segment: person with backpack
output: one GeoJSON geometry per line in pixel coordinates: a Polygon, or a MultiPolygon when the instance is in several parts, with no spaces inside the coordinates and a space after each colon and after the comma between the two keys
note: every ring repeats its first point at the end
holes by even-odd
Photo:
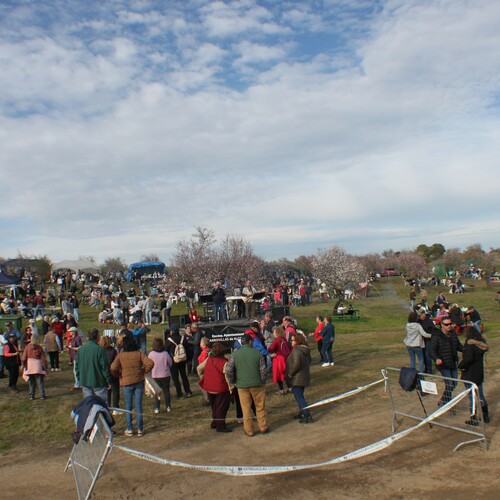
{"type": "Polygon", "coordinates": [[[308,424],[313,422],[312,416],[307,408],[308,405],[304,396],[305,387],[310,386],[310,376],[311,354],[305,336],[300,333],[296,333],[292,338],[292,351],[286,361],[286,377],[292,388],[293,393],[299,408],[299,413],[293,417],[299,420],[299,423],[308,424]]]}
{"type": "Polygon", "coordinates": [[[284,388],[284,382],[286,382],[286,361],[292,350],[289,344],[285,339],[285,333],[282,326],[275,326],[273,329],[274,340],[267,350],[269,352],[272,359],[272,366],[273,382],[278,385],[278,390],[277,394],[283,396],[289,392],[290,385],[287,381],[287,389],[284,388]]]}
{"type": "Polygon", "coordinates": [[[170,331],[170,335],[166,339],[165,345],[168,346],[167,350],[173,361],[171,368],[171,376],[176,392],[177,399],[183,399],[186,397],[191,397],[192,393],[187,374],[187,352],[189,348],[188,340],[185,335],[180,335],[178,326],[174,326],[170,331]],[[184,391],[183,395],[179,378],[181,378],[184,391]]]}

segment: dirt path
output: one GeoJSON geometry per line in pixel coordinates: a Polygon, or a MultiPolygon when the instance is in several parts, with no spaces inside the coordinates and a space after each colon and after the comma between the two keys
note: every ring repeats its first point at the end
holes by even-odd
{"type": "MultiPolygon", "coordinates": [[[[343,498],[498,498],[500,483],[498,471],[500,447],[496,433],[497,419],[497,400],[490,398],[490,405],[494,419],[488,427],[489,451],[476,444],[466,446],[455,452],[451,451],[462,438],[457,433],[440,428],[424,428],[397,442],[385,451],[339,465],[263,477],[233,477],[155,464],[134,458],[117,449],[113,450],[97,483],[94,499],[175,498],[195,497],[252,499],[265,497],[310,499],[343,498]]],[[[262,465],[313,463],[334,458],[376,441],[391,434],[391,414],[388,399],[382,390],[376,390],[316,412],[316,422],[307,426],[302,426],[290,418],[291,412],[270,413],[272,432],[265,436],[257,434],[254,438],[247,438],[238,424],[234,424],[234,432],[226,436],[208,431],[194,431],[186,426],[145,435],[142,439],[117,436],[114,442],[163,457],[201,464],[262,465]]],[[[70,451],[69,447],[53,453],[37,449],[30,453],[26,449],[13,451],[0,459],[1,490],[3,499],[35,498],[39,499],[76,498],[73,473],[62,473],[70,451]]],[[[486,393],[493,396],[499,385],[499,376],[490,378],[486,393]]]]}

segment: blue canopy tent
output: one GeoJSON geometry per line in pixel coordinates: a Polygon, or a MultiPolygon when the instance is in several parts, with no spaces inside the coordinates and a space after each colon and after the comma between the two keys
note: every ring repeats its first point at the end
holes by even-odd
{"type": "Polygon", "coordinates": [[[19,278],[15,277],[4,274],[2,270],[0,268],[0,286],[12,286],[17,284],[22,280],[19,278]]]}
{"type": "Polygon", "coordinates": [[[133,277],[134,273],[139,277],[146,274],[152,274],[156,272],[161,273],[165,273],[165,264],[162,262],[155,262],[146,261],[130,264],[130,265],[126,274],[126,280],[131,281],[133,277]]]}

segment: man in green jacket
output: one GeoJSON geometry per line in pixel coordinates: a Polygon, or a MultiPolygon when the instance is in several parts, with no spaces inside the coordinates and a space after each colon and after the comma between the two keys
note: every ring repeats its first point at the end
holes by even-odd
{"type": "Polygon", "coordinates": [[[231,383],[236,385],[242,409],[244,422],[244,428],[246,435],[250,437],[254,435],[254,428],[252,416],[252,401],[255,405],[255,410],[258,426],[261,433],[265,434],[269,432],[269,427],[267,423],[267,414],[265,406],[265,400],[266,396],[265,387],[265,383],[267,375],[267,367],[265,358],[252,345],[252,337],[246,333],[241,340],[241,347],[234,352],[232,357],[227,364],[226,372],[231,383]]]}
{"type": "Polygon", "coordinates": [[[78,380],[83,389],[83,397],[94,395],[98,396],[108,404],[108,392],[111,387],[111,377],[109,369],[109,364],[106,358],[104,350],[98,344],[99,336],[99,332],[95,327],[88,332],[88,342],[78,349],[75,364],[75,373],[78,380]]]}

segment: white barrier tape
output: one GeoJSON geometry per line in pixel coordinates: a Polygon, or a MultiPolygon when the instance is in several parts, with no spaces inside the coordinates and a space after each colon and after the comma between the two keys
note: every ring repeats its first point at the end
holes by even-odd
{"type": "Polygon", "coordinates": [[[357,388],[337,396],[332,397],[319,401],[308,406],[303,409],[309,409],[324,405],[333,402],[344,399],[351,396],[355,395],[365,390],[381,383],[385,381],[385,379],[381,379],[379,380],[364,386],[360,386],[357,388]]]}
{"type": "Polygon", "coordinates": [[[457,404],[472,390],[468,389],[454,398],[430,415],[416,425],[410,428],[385,438],[377,442],[331,460],[312,464],[276,466],[233,466],[199,465],[161,458],[151,454],[135,450],[119,445],[112,445],[133,456],[159,464],[175,466],[210,472],[220,473],[232,476],[249,476],[273,474],[321,467],[341,463],[366,456],[382,450],[388,447],[398,440],[425,425],[429,422],[438,418],[457,404]]]}

